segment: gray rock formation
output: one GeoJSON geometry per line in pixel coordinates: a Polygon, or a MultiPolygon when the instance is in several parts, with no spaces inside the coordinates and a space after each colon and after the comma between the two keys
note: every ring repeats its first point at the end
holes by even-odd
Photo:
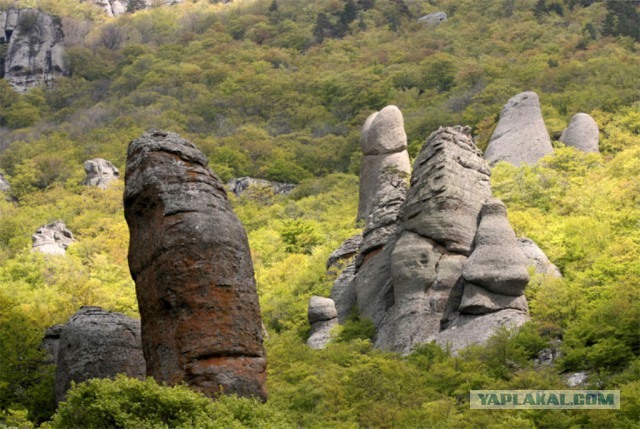
{"type": "Polygon", "coordinates": [[[599,131],[598,126],[594,119],[589,115],[585,113],[578,113],[572,117],[568,126],[563,132],[559,140],[567,146],[573,147],[581,151],[591,153],[599,153],[599,131]]]}
{"type": "Polygon", "coordinates": [[[538,95],[534,92],[523,92],[511,98],[502,109],[497,127],[492,135],[484,157],[492,165],[500,161],[504,161],[518,166],[524,163],[533,165],[541,158],[553,151],[550,138],[545,126],[541,111],[538,95]]]}
{"type": "Polygon", "coordinates": [[[275,182],[268,181],[263,179],[259,179],[248,177],[241,177],[239,178],[232,178],[228,183],[229,191],[234,193],[237,197],[249,189],[264,190],[268,190],[276,194],[287,194],[297,187],[295,184],[275,182]]]}
{"type": "Polygon", "coordinates": [[[76,241],[72,234],[61,220],[57,220],[52,223],[38,228],[32,236],[32,251],[35,251],[47,254],[53,254],[64,255],[69,245],[76,241]]]}
{"type": "Polygon", "coordinates": [[[144,379],[145,373],[145,365],[141,345],[140,322],[119,313],[105,311],[99,307],[82,307],[61,329],[56,363],[55,384],[55,394],[56,402],[63,401],[72,381],[78,383],[94,378],[113,378],[118,374],[124,374],[130,377],[144,379]]]}
{"type": "Polygon", "coordinates": [[[40,346],[45,352],[45,363],[50,364],[56,364],[57,360],[60,338],[64,325],[58,324],[51,327],[46,330],[45,335],[42,341],[40,346]]]}
{"type": "Polygon", "coordinates": [[[356,234],[343,242],[340,247],[333,252],[327,260],[326,267],[329,274],[336,273],[336,271],[342,269],[344,266],[345,261],[350,261],[358,252],[362,243],[362,234],[356,234]]]}
{"type": "MultiPolygon", "coordinates": [[[[92,0],[94,4],[103,9],[106,15],[110,17],[118,16],[128,12],[131,0],[92,0]]],[[[170,5],[182,3],[185,0],[162,0],[158,1],[150,0],[143,0],[142,2],[138,1],[133,4],[136,5],[140,4],[142,9],[152,7],[158,5],[170,5]]]]}
{"type": "Polygon", "coordinates": [[[63,47],[63,34],[60,20],[33,9],[10,9],[0,12],[0,44],[7,44],[6,53],[0,60],[3,66],[0,71],[0,77],[4,77],[17,92],[24,92],[30,88],[38,85],[49,84],[57,78],[68,73],[68,66],[63,47]]]}
{"type": "Polygon", "coordinates": [[[418,22],[425,24],[432,25],[436,25],[447,20],[447,14],[444,12],[434,12],[423,16],[418,19],[418,22]]]}
{"type": "Polygon", "coordinates": [[[96,158],[91,160],[85,161],[84,168],[87,175],[82,185],[95,186],[102,189],[107,189],[108,185],[110,182],[119,178],[119,170],[109,161],[100,158],[96,158]]]}
{"type": "Polygon", "coordinates": [[[148,375],[171,385],[183,382],[211,398],[222,393],[256,397],[266,401],[266,357],[263,345],[260,311],[247,235],[232,209],[223,186],[207,165],[207,158],[192,144],[174,133],[156,130],[145,133],[129,144],[125,179],[124,212],[130,230],[129,267],[136,286],[143,333],[142,340],[148,375]]]}
{"type": "Polygon", "coordinates": [[[311,326],[310,336],[307,341],[307,345],[314,349],[320,349],[324,348],[331,338],[330,332],[332,328],[338,324],[337,313],[334,301],[332,299],[318,296],[311,296],[308,307],[308,319],[311,326]]]}
{"type": "Polygon", "coordinates": [[[10,185],[2,173],[0,173],[0,192],[4,192],[6,193],[10,191],[10,185]]]}
{"type": "Polygon", "coordinates": [[[571,388],[582,387],[586,386],[588,378],[587,372],[582,371],[580,372],[572,373],[566,376],[566,382],[568,387],[571,388]]]}
{"type": "Polygon", "coordinates": [[[368,117],[363,128],[360,142],[363,154],[360,175],[360,187],[357,220],[366,220],[376,206],[373,200],[384,185],[387,178],[395,176],[404,177],[410,174],[410,164],[407,150],[407,141],[402,114],[396,106],[387,106],[379,112],[374,113],[368,117]]]}
{"type": "Polygon", "coordinates": [[[523,294],[525,286],[529,283],[528,267],[529,263],[517,243],[515,234],[508,220],[505,206],[501,201],[493,198],[486,201],[480,213],[480,220],[474,243],[473,251],[463,266],[463,278],[468,282],[482,287],[488,291],[504,295],[517,297],[523,294]]]}
{"type": "Polygon", "coordinates": [[[492,197],[489,178],[490,169],[472,140],[469,127],[440,128],[428,138],[415,162],[409,190],[398,180],[385,181],[373,202],[365,227],[351,282],[336,282],[331,293],[341,323],[345,310],[355,306],[361,316],[371,319],[376,327],[375,347],[407,354],[417,344],[433,341],[456,350],[471,344],[485,341],[501,326],[519,326],[528,320],[528,307],[523,292],[528,280],[528,260],[519,248],[515,235],[508,222],[504,205],[492,197]]]}
{"type": "Polygon", "coordinates": [[[536,273],[556,278],[560,278],[563,276],[557,266],[552,263],[546,255],[533,240],[526,238],[518,238],[517,241],[519,248],[528,260],[530,265],[534,267],[536,273]]]}

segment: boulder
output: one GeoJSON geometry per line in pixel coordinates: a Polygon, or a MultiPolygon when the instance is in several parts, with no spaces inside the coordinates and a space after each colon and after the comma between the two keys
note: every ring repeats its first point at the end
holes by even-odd
{"type": "Polygon", "coordinates": [[[443,245],[449,251],[465,255],[470,254],[477,227],[477,220],[484,202],[491,196],[490,177],[491,172],[472,139],[469,127],[441,128],[430,135],[414,163],[414,168],[403,214],[403,225],[405,229],[430,238],[443,245]]]}
{"type": "Polygon", "coordinates": [[[598,126],[594,119],[589,115],[585,113],[578,113],[572,117],[567,128],[563,131],[559,140],[567,146],[573,147],[581,151],[589,153],[599,153],[599,131],[598,126]]]}
{"type": "Polygon", "coordinates": [[[553,264],[542,250],[538,246],[534,241],[528,238],[517,238],[517,244],[522,252],[529,261],[529,265],[534,267],[536,273],[557,278],[561,278],[562,274],[556,265],[553,264]]]}
{"type": "Polygon", "coordinates": [[[94,378],[113,378],[118,374],[124,374],[130,377],[144,379],[145,371],[145,364],[141,347],[140,322],[122,314],[106,311],[99,307],[82,307],[60,330],[59,344],[56,363],[55,382],[55,394],[56,402],[62,401],[72,382],[79,383],[94,378]]]}
{"type": "Polygon", "coordinates": [[[11,9],[0,12],[0,31],[1,36],[0,43],[8,44],[4,58],[0,58],[5,65],[0,76],[5,78],[17,92],[24,92],[33,86],[46,85],[58,78],[69,73],[68,65],[63,46],[64,37],[60,20],[35,9],[11,9]]]}
{"type": "Polygon", "coordinates": [[[314,349],[323,349],[331,338],[331,329],[338,324],[337,313],[334,301],[332,299],[318,296],[311,296],[308,307],[308,319],[311,326],[310,336],[307,341],[307,345],[314,349]]]}
{"type": "Polygon", "coordinates": [[[47,254],[51,254],[64,255],[69,245],[77,240],[75,240],[72,233],[67,229],[65,224],[61,220],[57,220],[52,223],[42,226],[36,230],[35,234],[32,235],[32,251],[35,251],[47,254]]]}
{"type": "Polygon", "coordinates": [[[512,309],[503,309],[503,310],[481,315],[460,315],[451,322],[447,328],[430,338],[429,341],[435,340],[438,345],[453,351],[457,351],[465,348],[471,345],[486,343],[500,328],[515,329],[530,320],[528,314],[520,310],[512,309]]]}
{"type": "Polygon", "coordinates": [[[296,186],[295,184],[275,182],[248,177],[241,177],[239,178],[233,178],[228,182],[229,190],[238,196],[250,189],[257,190],[267,190],[276,194],[289,194],[296,186]]]}
{"type": "Polygon", "coordinates": [[[515,234],[508,220],[505,206],[500,200],[492,198],[485,203],[480,214],[480,221],[475,239],[473,252],[464,264],[462,275],[467,282],[480,286],[489,291],[510,296],[519,296],[523,294],[525,286],[529,283],[528,261],[518,246],[515,234]]]}
{"type": "Polygon", "coordinates": [[[418,19],[418,22],[421,23],[431,25],[437,25],[447,20],[447,14],[444,12],[434,12],[423,16],[418,19]]]}
{"type": "Polygon", "coordinates": [[[543,119],[538,96],[535,92],[523,92],[511,98],[504,106],[500,114],[500,118],[496,128],[492,135],[484,156],[487,161],[492,165],[500,161],[504,161],[519,166],[523,163],[533,165],[541,158],[553,151],[550,138],[543,119]]]}
{"type": "Polygon", "coordinates": [[[524,295],[514,296],[505,295],[491,292],[485,289],[466,282],[464,286],[464,291],[459,308],[460,314],[485,314],[501,310],[506,308],[510,308],[520,310],[524,312],[528,312],[528,305],[524,295]]]}
{"type": "Polygon", "coordinates": [[[224,187],[207,166],[207,159],[194,145],[174,133],[156,130],[145,133],[129,144],[125,179],[124,210],[130,232],[129,267],[136,286],[143,333],[142,341],[148,374],[160,382],[175,385],[183,382],[211,398],[222,393],[256,397],[266,401],[266,358],[262,337],[260,311],[246,232],[230,206],[224,187]]]}
{"type": "Polygon", "coordinates": [[[366,220],[376,206],[374,199],[390,177],[408,177],[410,170],[410,163],[407,148],[407,140],[404,128],[402,114],[396,106],[387,106],[379,112],[370,115],[363,128],[360,142],[363,154],[361,165],[360,178],[359,203],[357,221],[366,220]]]}
{"type": "Polygon", "coordinates": [[[84,168],[87,175],[82,185],[95,186],[101,189],[106,189],[111,181],[119,179],[119,170],[109,161],[100,158],[96,158],[91,160],[85,161],[84,168]]]}

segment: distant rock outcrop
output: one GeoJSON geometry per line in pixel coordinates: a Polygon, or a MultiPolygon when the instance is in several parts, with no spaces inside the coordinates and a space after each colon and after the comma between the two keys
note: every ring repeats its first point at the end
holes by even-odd
{"type": "Polygon", "coordinates": [[[141,347],[140,322],[119,313],[105,311],[99,307],[83,307],[69,319],[67,323],[59,328],[59,342],[56,361],[55,392],[56,403],[62,401],[72,381],[78,383],[94,378],[113,378],[118,374],[124,374],[130,377],[143,379],[145,375],[145,364],[141,347]]]}
{"type": "Polygon", "coordinates": [[[252,263],[246,233],[230,206],[223,186],[207,166],[207,159],[193,144],[170,132],[150,131],[133,141],[128,147],[124,200],[125,215],[130,231],[129,267],[136,284],[143,334],[142,340],[148,375],[172,385],[184,382],[194,389],[212,397],[221,393],[255,397],[265,400],[266,356],[263,348],[261,319],[252,263]]]}
{"type": "Polygon", "coordinates": [[[131,5],[134,9],[134,10],[143,9],[158,5],[170,5],[182,3],[185,0],[134,0],[92,0],[94,4],[95,4],[104,10],[107,16],[112,17],[121,15],[129,11],[131,5]]]}
{"type": "Polygon", "coordinates": [[[50,364],[56,364],[58,353],[60,338],[64,325],[58,324],[48,328],[42,341],[40,346],[45,352],[45,363],[50,364]]]}
{"type": "Polygon", "coordinates": [[[410,163],[407,148],[407,141],[402,114],[396,106],[387,106],[379,112],[374,113],[368,117],[364,125],[360,142],[363,154],[360,173],[360,187],[357,220],[367,220],[375,206],[374,200],[382,187],[386,186],[388,181],[395,177],[408,177],[410,173],[410,163]]]}
{"type": "Polygon", "coordinates": [[[562,274],[556,265],[553,264],[542,250],[538,246],[534,241],[528,238],[518,238],[518,246],[529,262],[534,268],[536,273],[557,278],[561,278],[562,274]]]}
{"type": "Polygon", "coordinates": [[[543,119],[538,96],[535,92],[523,92],[511,98],[502,109],[497,127],[493,133],[483,158],[492,165],[500,161],[504,161],[518,166],[524,163],[533,165],[541,158],[553,151],[550,138],[543,119]]]}
{"type": "Polygon", "coordinates": [[[418,22],[431,25],[436,25],[447,20],[447,14],[444,12],[434,12],[423,16],[418,19],[418,22]]]}
{"type": "Polygon", "coordinates": [[[84,168],[87,175],[82,185],[95,186],[102,189],[106,189],[111,181],[119,179],[119,170],[109,161],[100,158],[96,158],[91,160],[85,161],[84,168]]]}
{"type": "Polygon", "coordinates": [[[308,319],[311,326],[310,336],[307,341],[307,345],[314,349],[320,349],[324,348],[331,338],[330,333],[331,329],[338,324],[337,312],[333,299],[317,296],[311,296],[308,307],[308,319]]]}
{"type": "Polygon", "coordinates": [[[407,354],[417,344],[433,341],[456,350],[487,339],[501,326],[518,326],[528,320],[528,307],[523,292],[528,280],[528,260],[522,252],[507,218],[504,204],[492,196],[489,178],[491,171],[470,136],[470,127],[440,128],[428,138],[415,162],[409,190],[401,181],[385,180],[372,204],[364,231],[364,237],[353,267],[347,265],[342,274],[352,268],[350,284],[338,277],[331,292],[340,322],[344,322],[342,312],[355,306],[361,316],[371,319],[376,327],[375,347],[407,354]]]}
{"type": "Polygon", "coordinates": [[[578,113],[572,117],[568,126],[563,132],[559,140],[567,146],[573,147],[581,151],[591,153],[599,153],[599,131],[598,126],[594,119],[589,115],[585,113],[578,113]]]}
{"type": "Polygon", "coordinates": [[[4,192],[6,193],[10,191],[10,185],[2,173],[0,173],[0,192],[4,192]]]}
{"type": "Polygon", "coordinates": [[[64,255],[68,246],[75,241],[72,233],[66,227],[63,221],[57,220],[52,223],[38,228],[32,236],[32,251],[36,251],[47,254],[55,254],[64,255]]]}
{"type": "Polygon", "coordinates": [[[295,184],[275,182],[268,181],[263,179],[259,179],[248,177],[241,177],[239,178],[233,178],[228,182],[229,190],[237,196],[239,196],[246,191],[250,189],[269,190],[275,194],[287,194],[297,187],[295,184]]]}
{"type": "Polygon", "coordinates": [[[24,92],[30,88],[38,85],[49,84],[55,79],[68,73],[68,66],[62,42],[64,37],[60,20],[34,9],[10,9],[0,12],[0,45],[7,44],[4,57],[0,58],[0,76],[7,80],[16,91],[24,92]]]}

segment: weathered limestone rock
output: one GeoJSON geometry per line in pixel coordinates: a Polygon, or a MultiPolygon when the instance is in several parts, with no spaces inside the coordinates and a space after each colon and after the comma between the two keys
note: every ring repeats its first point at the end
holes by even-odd
{"type": "Polygon", "coordinates": [[[17,92],[24,92],[31,87],[50,83],[57,78],[68,73],[68,66],[62,43],[64,38],[60,21],[35,9],[11,9],[0,12],[0,44],[7,44],[6,54],[0,61],[3,65],[0,76],[5,78],[17,92]]]}
{"type": "Polygon", "coordinates": [[[145,371],[145,364],[141,347],[140,328],[140,322],[119,313],[109,312],[97,307],[82,307],[61,329],[59,341],[55,379],[55,391],[56,403],[64,400],[66,392],[70,387],[72,381],[78,383],[93,378],[112,378],[119,374],[124,374],[130,377],[144,379],[145,371]]]}
{"type": "Polygon", "coordinates": [[[275,194],[289,194],[296,186],[295,184],[275,182],[273,182],[261,179],[257,179],[249,177],[241,177],[239,178],[233,178],[228,182],[229,190],[237,196],[239,196],[247,190],[252,189],[270,190],[275,194]]]}
{"type": "Polygon", "coordinates": [[[83,183],[84,185],[91,186],[95,186],[102,189],[107,189],[108,185],[110,182],[119,178],[119,170],[109,161],[100,158],[96,158],[91,160],[85,161],[84,168],[87,175],[83,183]]]}
{"type": "Polygon", "coordinates": [[[578,113],[572,117],[568,126],[563,132],[559,140],[567,146],[575,147],[575,148],[584,152],[599,153],[599,131],[598,126],[594,119],[589,115],[585,113],[578,113]]]}
{"type": "Polygon", "coordinates": [[[125,215],[130,231],[129,264],[136,287],[142,323],[143,345],[148,375],[171,385],[183,382],[211,397],[224,393],[258,397],[265,400],[266,357],[262,342],[260,311],[246,233],[228,202],[223,186],[207,166],[207,159],[193,144],[170,132],[150,131],[131,143],[128,149],[124,199],[125,215]]]}
{"type": "Polygon", "coordinates": [[[356,271],[355,262],[354,260],[343,269],[334,282],[331,290],[330,297],[335,303],[338,319],[340,323],[344,323],[348,318],[352,309],[356,302],[356,296],[355,287],[353,283],[356,271]]]}
{"type": "MultiPolygon", "coordinates": [[[[409,191],[399,176],[384,179],[371,205],[353,272],[343,282],[335,284],[332,292],[340,322],[344,320],[344,312],[355,305],[361,317],[369,318],[377,328],[374,343],[377,348],[407,354],[418,344],[433,341],[456,350],[471,344],[485,341],[502,326],[519,326],[528,320],[528,307],[523,291],[528,281],[528,261],[518,246],[515,235],[506,216],[506,209],[500,201],[492,198],[489,167],[470,137],[470,127],[439,128],[430,136],[415,162],[409,191]]],[[[367,137],[375,119],[370,118],[363,132],[367,137]]]]}
{"type": "Polygon", "coordinates": [[[447,14],[444,12],[434,12],[423,16],[418,19],[418,22],[430,25],[437,25],[447,20],[447,14]]]}
{"type": "Polygon", "coordinates": [[[484,343],[502,327],[513,329],[522,325],[529,320],[528,314],[520,310],[510,309],[503,309],[503,310],[481,315],[460,315],[452,321],[446,329],[442,331],[428,340],[435,340],[437,344],[444,348],[448,348],[453,351],[459,350],[471,345],[484,343]]]}
{"type": "Polygon", "coordinates": [[[350,260],[357,254],[362,243],[362,234],[356,234],[343,242],[340,247],[333,252],[328,259],[326,265],[327,271],[331,273],[343,268],[344,262],[350,260]]]}
{"type": "Polygon", "coordinates": [[[45,335],[39,347],[45,351],[45,363],[50,364],[56,364],[57,360],[60,338],[64,325],[58,324],[52,326],[46,330],[45,335]]]}
{"type": "Polygon", "coordinates": [[[546,129],[542,115],[538,95],[534,92],[523,92],[511,98],[502,109],[497,127],[492,135],[484,156],[487,161],[492,165],[500,161],[504,161],[518,166],[523,163],[530,164],[535,164],[539,159],[553,151],[550,138],[546,129]]]}
{"type": "MultiPolygon", "coordinates": [[[[93,0],[93,3],[102,8],[107,16],[112,17],[121,15],[127,12],[130,4],[130,0],[93,0]]],[[[163,0],[159,1],[155,0],[144,0],[143,8],[147,8],[152,7],[158,5],[170,5],[182,3],[185,0],[163,0]]]]}
{"type": "Polygon", "coordinates": [[[485,200],[491,196],[490,177],[490,169],[483,160],[470,135],[470,127],[455,127],[453,128],[442,128],[431,134],[414,163],[414,170],[404,212],[404,228],[443,244],[448,251],[465,255],[469,255],[476,232],[478,216],[485,200]]]}
{"type": "Polygon", "coordinates": [[[488,291],[510,296],[519,296],[523,294],[525,286],[529,283],[528,266],[528,261],[518,246],[515,234],[509,223],[505,206],[499,199],[489,199],[484,205],[480,214],[480,221],[475,239],[473,252],[464,264],[462,275],[466,281],[481,286],[488,291]]]}
{"type": "Polygon", "coordinates": [[[524,295],[512,296],[491,292],[485,289],[466,282],[464,286],[464,291],[459,308],[460,313],[465,314],[484,314],[498,311],[502,309],[509,308],[520,310],[524,312],[528,312],[528,305],[524,295]]]}
{"type": "Polygon", "coordinates": [[[556,278],[560,278],[563,276],[557,266],[552,263],[543,251],[539,248],[535,242],[528,238],[517,238],[517,244],[522,252],[529,261],[529,265],[533,265],[535,271],[539,274],[556,278]]]}
{"type": "Polygon", "coordinates": [[[361,164],[359,202],[357,220],[366,220],[375,206],[374,199],[384,184],[384,179],[389,176],[382,174],[386,172],[401,177],[408,176],[410,172],[410,164],[407,150],[407,141],[402,114],[396,106],[387,106],[379,112],[370,115],[363,128],[360,144],[364,155],[361,164]]]}
{"type": "Polygon", "coordinates": [[[308,319],[311,326],[311,330],[310,335],[307,341],[307,345],[314,349],[320,349],[324,348],[331,338],[330,332],[332,328],[338,324],[337,313],[335,305],[332,299],[318,296],[311,296],[308,307],[308,319]]]}
{"type": "Polygon", "coordinates": [[[53,254],[64,255],[69,245],[76,241],[72,234],[61,220],[56,220],[55,222],[38,228],[32,236],[32,251],[36,251],[47,254],[53,254]]]}
{"type": "Polygon", "coordinates": [[[0,192],[4,192],[6,193],[10,191],[10,185],[2,173],[0,173],[0,192]]]}

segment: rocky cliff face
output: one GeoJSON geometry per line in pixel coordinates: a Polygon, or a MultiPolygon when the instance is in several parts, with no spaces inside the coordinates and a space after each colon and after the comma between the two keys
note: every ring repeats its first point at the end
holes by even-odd
{"type": "Polygon", "coordinates": [[[51,328],[48,332],[43,345],[56,363],[55,386],[56,403],[62,401],[72,381],[78,383],[94,378],[113,378],[118,374],[124,374],[130,377],[143,379],[145,366],[141,345],[140,330],[140,322],[122,314],[106,311],[99,307],[83,307],[64,325],[51,328]],[[56,354],[55,359],[51,354],[56,354]]]}
{"type": "Polygon", "coordinates": [[[142,325],[142,340],[148,375],[171,385],[183,382],[211,397],[222,393],[265,398],[266,357],[262,342],[260,310],[246,233],[229,205],[223,185],[207,166],[206,157],[191,143],[172,133],[152,130],[131,143],[128,149],[124,197],[125,215],[130,231],[129,263],[132,276],[135,280],[142,325]]]}
{"type": "Polygon", "coordinates": [[[409,187],[392,177],[383,180],[376,197],[370,201],[371,208],[353,271],[344,270],[351,281],[336,281],[332,294],[341,323],[341,310],[355,305],[361,315],[370,318],[376,326],[375,346],[381,349],[407,353],[417,344],[435,341],[456,350],[487,339],[501,326],[519,326],[528,319],[528,308],[523,292],[529,280],[528,269],[529,261],[522,252],[507,218],[504,204],[491,196],[490,169],[472,140],[469,127],[440,128],[430,136],[416,159],[409,187]]]}
{"type": "Polygon", "coordinates": [[[62,44],[63,36],[62,28],[59,20],[34,9],[10,9],[0,12],[0,47],[4,53],[1,58],[0,76],[9,81],[13,88],[20,92],[24,92],[31,87],[50,83],[57,78],[69,72],[64,51],[62,44]]]}

